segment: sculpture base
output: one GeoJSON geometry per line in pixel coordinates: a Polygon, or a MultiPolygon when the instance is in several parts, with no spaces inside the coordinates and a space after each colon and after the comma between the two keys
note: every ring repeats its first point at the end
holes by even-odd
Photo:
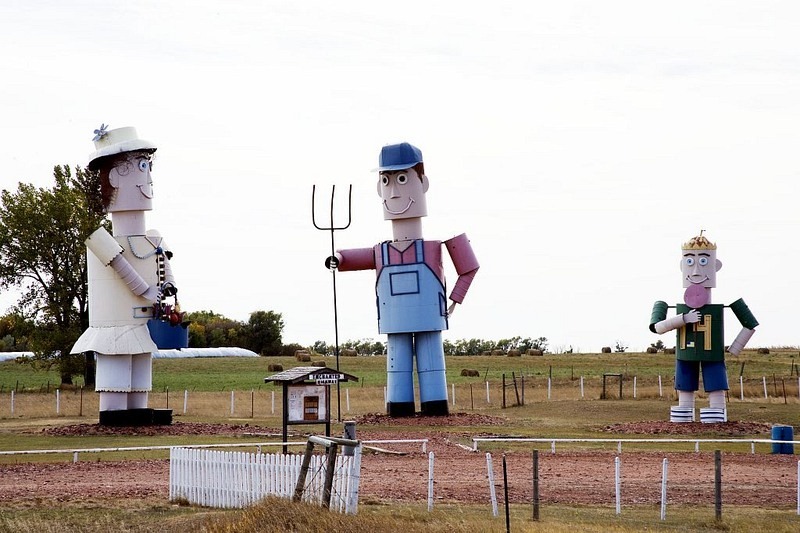
{"type": "Polygon", "coordinates": [[[142,408],[140,409],[108,410],[99,412],[99,424],[103,426],[112,426],[116,427],[129,426],[133,427],[159,425],[171,425],[172,421],[172,409],[158,409],[142,408]]]}
{"type": "Polygon", "coordinates": [[[448,401],[446,400],[438,400],[436,401],[421,402],[421,410],[423,416],[449,416],[448,401]]]}
{"type": "Polygon", "coordinates": [[[415,415],[415,406],[414,402],[387,402],[386,407],[387,412],[388,416],[393,417],[411,417],[415,415]]]}

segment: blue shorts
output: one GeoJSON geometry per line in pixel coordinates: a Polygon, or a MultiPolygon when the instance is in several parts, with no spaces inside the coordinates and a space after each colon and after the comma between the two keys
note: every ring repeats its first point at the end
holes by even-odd
{"type": "Polygon", "coordinates": [[[710,392],[729,389],[725,361],[692,361],[676,360],[675,383],[675,389],[681,391],[697,391],[699,388],[699,373],[702,368],[704,388],[705,392],[710,392]]]}

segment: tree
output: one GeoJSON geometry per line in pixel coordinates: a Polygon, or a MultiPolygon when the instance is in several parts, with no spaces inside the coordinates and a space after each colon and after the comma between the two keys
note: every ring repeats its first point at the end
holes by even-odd
{"type": "Polygon", "coordinates": [[[35,326],[31,321],[26,320],[19,313],[11,312],[0,317],[0,351],[29,351],[28,344],[28,340],[35,326]]]}
{"type": "Polygon", "coordinates": [[[253,351],[262,355],[276,355],[280,353],[282,344],[282,333],[284,324],[281,313],[277,313],[272,311],[254,311],[250,316],[246,329],[246,337],[248,340],[248,347],[253,351]]]}
{"type": "Polygon", "coordinates": [[[330,355],[334,351],[334,347],[329,347],[327,343],[321,340],[316,340],[312,347],[313,352],[323,355],[330,355]]]}
{"type": "Polygon", "coordinates": [[[656,343],[651,343],[650,348],[654,348],[658,351],[664,351],[666,347],[662,340],[658,339],[656,343]]]}
{"type": "Polygon", "coordinates": [[[74,176],[67,165],[54,167],[55,185],[51,188],[37,188],[31,184],[19,183],[16,193],[4,189],[0,196],[0,289],[17,288],[21,290],[21,296],[15,307],[16,312],[36,325],[28,339],[28,347],[36,354],[35,361],[46,366],[58,365],[63,385],[72,383],[72,375],[80,373],[83,367],[83,357],[69,355],[69,351],[81,332],[88,327],[88,291],[85,240],[89,234],[107,221],[99,197],[100,191],[97,173],[76,166],[74,176]]]}
{"type": "Polygon", "coordinates": [[[213,347],[211,348],[236,346],[240,346],[240,337],[246,325],[242,322],[227,318],[219,313],[204,310],[187,313],[184,319],[191,322],[189,333],[189,347],[196,348],[213,347]]]}

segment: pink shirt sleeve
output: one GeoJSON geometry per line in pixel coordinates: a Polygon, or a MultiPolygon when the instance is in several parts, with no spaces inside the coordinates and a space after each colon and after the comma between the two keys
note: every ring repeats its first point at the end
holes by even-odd
{"type": "Polygon", "coordinates": [[[444,243],[453,262],[458,278],[449,297],[453,302],[462,303],[466,295],[474,277],[479,268],[479,264],[474,254],[469,240],[465,234],[461,234],[448,240],[444,243]]]}
{"type": "Polygon", "coordinates": [[[376,262],[374,248],[360,248],[358,249],[336,250],[343,257],[338,268],[339,271],[351,271],[376,269],[376,262]]]}

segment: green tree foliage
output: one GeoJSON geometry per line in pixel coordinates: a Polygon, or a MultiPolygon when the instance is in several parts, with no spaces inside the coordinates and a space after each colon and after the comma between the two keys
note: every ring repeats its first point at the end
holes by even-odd
{"type": "Polygon", "coordinates": [[[251,314],[246,328],[246,332],[248,348],[253,351],[262,355],[277,355],[281,353],[282,339],[282,335],[284,324],[281,314],[273,311],[256,311],[251,314]]]}
{"type": "Polygon", "coordinates": [[[15,307],[15,313],[36,325],[27,336],[27,347],[36,354],[35,361],[45,366],[58,365],[63,384],[72,383],[72,375],[82,373],[84,362],[82,356],[69,356],[69,351],[80,334],[88,325],[88,293],[85,240],[91,232],[107,221],[100,202],[97,173],[76,166],[74,176],[67,165],[54,167],[54,186],[50,188],[38,188],[31,184],[19,183],[16,191],[3,190],[0,195],[0,289],[16,288],[21,291],[21,296],[15,307]]]}
{"type": "Polygon", "coordinates": [[[34,324],[30,321],[25,319],[18,313],[12,311],[0,317],[0,351],[8,352],[13,351],[18,352],[25,351],[29,351],[28,343],[28,339],[35,328],[34,324]]]}
{"type": "MultiPolygon", "coordinates": [[[[369,355],[371,356],[384,354],[386,350],[384,342],[376,341],[372,339],[362,339],[360,340],[348,340],[340,344],[340,351],[346,349],[353,349],[360,355],[369,355]]],[[[334,355],[334,347],[330,346],[330,355],[334,355]]]]}
{"type": "Polygon", "coordinates": [[[651,343],[650,347],[655,349],[660,352],[665,350],[666,346],[665,345],[661,339],[654,343],[651,343]]]}
{"type": "Polygon", "coordinates": [[[324,355],[334,355],[334,347],[328,345],[325,341],[317,340],[312,346],[312,351],[319,354],[324,355]]]}
{"type": "Polygon", "coordinates": [[[238,347],[244,347],[242,342],[243,332],[246,326],[243,322],[237,321],[211,311],[202,311],[187,313],[185,319],[191,321],[189,328],[189,347],[195,348],[238,347]]]}
{"type": "MultiPolygon", "coordinates": [[[[524,352],[529,349],[541,349],[544,353],[547,349],[548,341],[546,337],[530,338],[522,338],[518,336],[510,339],[503,339],[496,341],[480,339],[461,339],[456,341],[444,340],[443,347],[446,355],[479,355],[496,350],[502,350],[506,352],[512,349],[518,349],[524,352]]],[[[340,344],[340,350],[347,349],[355,349],[359,355],[381,355],[386,353],[386,347],[384,343],[370,339],[363,339],[359,340],[347,340],[340,344]]],[[[330,356],[334,355],[334,346],[318,339],[311,348],[316,353],[330,356]]]]}
{"type": "Polygon", "coordinates": [[[284,326],[281,314],[273,311],[257,311],[252,313],[247,323],[228,318],[212,311],[203,310],[187,313],[185,319],[191,322],[189,326],[189,347],[193,348],[236,347],[246,348],[262,355],[279,355],[283,353],[293,354],[297,345],[291,344],[284,346],[282,342],[282,333],[284,326]]]}

